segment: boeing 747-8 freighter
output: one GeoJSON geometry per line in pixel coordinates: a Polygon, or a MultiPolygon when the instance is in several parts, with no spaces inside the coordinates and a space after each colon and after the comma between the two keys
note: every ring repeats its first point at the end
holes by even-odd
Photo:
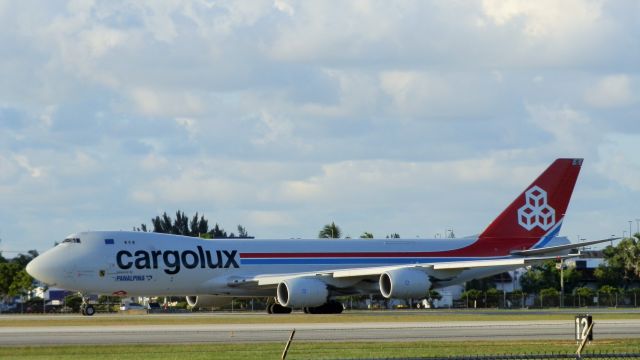
{"type": "MultiPolygon", "coordinates": [[[[303,240],[205,239],[156,233],[113,231],[82,232],[68,236],[62,243],[34,259],[26,268],[30,275],[50,285],[80,292],[123,296],[144,295],[184,295],[191,306],[229,303],[233,297],[272,297],[276,300],[268,308],[269,313],[285,313],[299,307],[310,313],[340,313],[344,307],[334,298],[346,295],[380,294],[386,298],[424,298],[428,290],[488,276],[568,254],[571,249],[610,240],[600,240],[571,245],[565,238],[557,238],[582,164],[582,159],[557,159],[529,186],[478,236],[453,239],[381,239],[303,240]]],[[[83,313],[90,316],[95,312],[91,305],[83,304],[83,313]]]]}

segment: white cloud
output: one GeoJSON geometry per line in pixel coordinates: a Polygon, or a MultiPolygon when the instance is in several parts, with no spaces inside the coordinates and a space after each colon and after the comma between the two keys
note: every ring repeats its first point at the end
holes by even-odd
{"type": "Polygon", "coordinates": [[[289,15],[289,16],[293,16],[295,13],[293,6],[286,1],[284,0],[275,0],[274,3],[274,7],[280,11],[289,15]]]}
{"type": "Polygon", "coordinates": [[[281,211],[250,211],[247,216],[248,221],[256,226],[263,227],[284,227],[293,225],[294,221],[289,213],[281,211]]]}
{"type": "Polygon", "coordinates": [[[33,166],[30,161],[26,156],[22,155],[14,155],[13,160],[22,168],[28,172],[31,177],[36,178],[43,176],[43,170],[41,167],[33,166]]]}
{"type": "Polygon", "coordinates": [[[44,110],[40,116],[41,123],[46,127],[51,127],[53,124],[53,115],[55,112],[56,108],[57,107],[49,105],[51,106],[46,106],[44,110]]]}
{"type": "Polygon", "coordinates": [[[631,80],[629,76],[625,75],[610,75],[602,78],[590,88],[585,91],[585,100],[591,106],[603,108],[624,106],[631,104],[634,100],[634,96],[631,89],[631,80]]]}
{"type": "Polygon", "coordinates": [[[531,122],[541,129],[553,136],[554,140],[552,152],[561,153],[563,157],[568,157],[572,156],[581,157],[593,153],[593,144],[598,143],[601,136],[597,127],[587,115],[578,111],[567,105],[559,106],[533,105],[527,105],[526,108],[529,114],[531,122]]]}
{"type": "Polygon", "coordinates": [[[437,106],[443,102],[451,102],[453,90],[448,82],[438,75],[422,73],[393,71],[381,74],[381,85],[383,90],[391,97],[396,108],[401,113],[410,115],[411,114],[422,113],[426,109],[437,106]]]}
{"type": "Polygon", "coordinates": [[[161,171],[167,168],[169,164],[169,160],[165,157],[159,155],[155,153],[151,153],[146,156],[140,161],[140,167],[145,170],[150,171],[161,171]]]}
{"type": "MultiPolygon", "coordinates": [[[[136,88],[131,91],[131,96],[135,106],[140,113],[149,116],[188,118],[190,116],[195,116],[202,115],[204,108],[204,104],[198,95],[179,91],[165,91],[157,89],[145,88],[136,88]]],[[[185,124],[178,122],[183,126],[185,124]]]]}
{"type": "Polygon", "coordinates": [[[483,0],[483,9],[486,15],[497,25],[502,26],[522,19],[522,33],[535,38],[540,37],[553,37],[562,34],[575,35],[588,28],[601,17],[602,1],[580,0],[571,0],[559,1],[547,0],[529,1],[507,0],[483,0]]]}
{"type": "Polygon", "coordinates": [[[612,133],[607,136],[604,143],[600,146],[598,150],[601,160],[598,162],[597,167],[601,175],[635,192],[640,192],[640,157],[637,156],[637,149],[640,142],[640,134],[632,134],[612,133]]]}
{"type": "Polygon", "coordinates": [[[81,41],[86,43],[85,47],[90,49],[90,54],[95,57],[101,57],[121,44],[126,41],[126,34],[125,32],[100,26],[98,26],[81,34],[81,41]]]}
{"type": "Polygon", "coordinates": [[[263,237],[315,236],[319,226],[334,219],[354,236],[371,229],[378,235],[400,230],[402,235],[433,234],[450,225],[460,234],[476,232],[551,160],[558,156],[586,156],[580,187],[582,199],[599,193],[597,207],[578,202],[572,210],[589,216],[572,218],[581,233],[599,233],[633,208],[636,150],[617,134],[640,134],[636,82],[640,53],[635,45],[639,36],[635,3],[573,0],[554,2],[324,1],[267,0],[251,2],[136,2],[0,3],[0,201],[4,206],[3,242],[43,248],[50,245],[45,239],[88,228],[128,228],[160,212],[181,209],[204,212],[228,226],[248,221],[253,234],[263,237]],[[58,234],[32,229],[36,222],[58,234]],[[607,212],[602,223],[594,221],[598,212],[607,212]],[[590,166],[598,161],[600,172],[590,166]]]}

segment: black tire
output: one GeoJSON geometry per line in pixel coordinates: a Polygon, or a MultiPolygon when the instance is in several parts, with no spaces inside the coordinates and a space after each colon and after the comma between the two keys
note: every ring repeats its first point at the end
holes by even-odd
{"type": "Polygon", "coordinates": [[[272,310],[274,314],[288,314],[292,312],[292,309],[287,307],[285,307],[279,304],[272,304],[274,305],[272,310]]]}
{"type": "Polygon", "coordinates": [[[272,314],[274,313],[273,310],[275,304],[269,304],[266,309],[268,314],[272,314]]]}
{"type": "Polygon", "coordinates": [[[84,310],[84,315],[89,316],[93,316],[95,313],[95,308],[91,305],[87,305],[85,309],[84,310]]]}
{"type": "Polygon", "coordinates": [[[342,313],[343,309],[343,305],[337,301],[330,301],[318,307],[310,307],[306,308],[308,314],[338,314],[342,313]]]}
{"type": "Polygon", "coordinates": [[[340,314],[343,312],[344,308],[342,304],[342,303],[335,301],[331,303],[331,309],[333,314],[340,314]]]}

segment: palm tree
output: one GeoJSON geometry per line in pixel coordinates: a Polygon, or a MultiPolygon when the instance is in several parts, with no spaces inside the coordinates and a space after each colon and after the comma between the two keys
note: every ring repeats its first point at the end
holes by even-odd
{"type": "Polygon", "coordinates": [[[372,233],[368,232],[363,232],[360,236],[360,238],[367,239],[373,239],[374,237],[374,235],[372,233]]]}
{"type": "Polygon", "coordinates": [[[639,245],[634,238],[629,238],[621,241],[617,247],[620,249],[619,254],[621,258],[625,273],[625,277],[630,278],[634,276],[640,276],[640,249],[639,245]]]}
{"type": "Polygon", "coordinates": [[[341,236],[341,231],[339,227],[333,222],[330,224],[325,225],[318,235],[319,238],[340,238],[341,236]]]}

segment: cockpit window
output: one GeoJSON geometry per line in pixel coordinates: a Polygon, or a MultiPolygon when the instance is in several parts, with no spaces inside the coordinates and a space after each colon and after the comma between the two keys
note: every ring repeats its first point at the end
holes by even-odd
{"type": "Polygon", "coordinates": [[[79,243],[81,242],[79,238],[67,238],[63,240],[62,243],[79,243]]]}

